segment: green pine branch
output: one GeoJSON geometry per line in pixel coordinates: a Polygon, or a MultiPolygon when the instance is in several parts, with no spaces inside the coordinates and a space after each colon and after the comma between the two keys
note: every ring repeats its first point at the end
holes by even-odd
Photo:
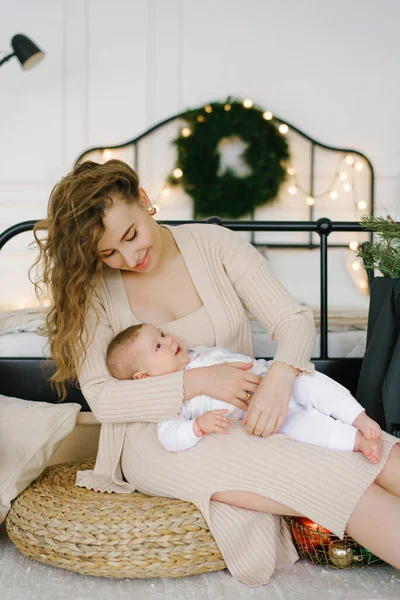
{"type": "Polygon", "coordinates": [[[375,241],[371,244],[367,243],[360,247],[356,255],[361,258],[367,271],[374,273],[376,269],[381,272],[383,276],[395,279],[400,279],[400,224],[393,220],[390,216],[384,217],[381,216],[377,217],[365,215],[361,219],[360,224],[368,231],[376,232],[375,241]]]}

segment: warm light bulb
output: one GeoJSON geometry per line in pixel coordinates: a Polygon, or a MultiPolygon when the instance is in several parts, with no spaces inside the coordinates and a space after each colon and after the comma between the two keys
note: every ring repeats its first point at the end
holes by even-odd
{"type": "Polygon", "coordinates": [[[361,269],[361,265],[359,261],[354,261],[352,265],[353,270],[355,271],[359,271],[361,269]]]}
{"type": "Polygon", "coordinates": [[[205,119],[204,115],[198,115],[197,117],[197,121],[200,122],[204,122],[205,120],[205,119]]]}
{"type": "Polygon", "coordinates": [[[345,160],[346,164],[350,165],[350,166],[354,164],[354,159],[351,155],[347,155],[349,156],[346,156],[345,160]]]}
{"type": "Polygon", "coordinates": [[[290,167],[287,168],[287,173],[290,175],[294,175],[296,172],[295,168],[290,166],[290,167]]]}
{"type": "Polygon", "coordinates": [[[279,132],[283,134],[285,134],[287,133],[289,129],[288,125],[284,124],[281,124],[278,128],[279,132]]]}
{"type": "Polygon", "coordinates": [[[296,185],[290,185],[288,188],[288,193],[291,195],[296,195],[298,191],[298,189],[296,185]]]}
{"type": "Polygon", "coordinates": [[[226,111],[230,111],[231,109],[231,104],[227,103],[224,106],[224,110],[226,111]]]}
{"type": "Polygon", "coordinates": [[[104,160],[108,161],[109,160],[112,158],[112,152],[109,150],[107,149],[103,151],[103,156],[104,160]]]}
{"type": "Polygon", "coordinates": [[[349,247],[351,250],[356,251],[358,248],[359,244],[356,240],[350,242],[349,247]]]}
{"type": "Polygon", "coordinates": [[[186,127],[182,129],[182,133],[181,131],[183,137],[188,137],[190,136],[192,132],[189,128],[186,127]]]}
{"type": "Polygon", "coordinates": [[[335,200],[338,198],[338,192],[335,190],[331,190],[329,193],[329,195],[330,199],[335,200]]]}
{"type": "Polygon", "coordinates": [[[268,121],[273,119],[273,113],[270,111],[265,111],[263,114],[263,118],[268,121]]]}
{"type": "Polygon", "coordinates": [[[366,289],[368,284],[367,283],[365,280],[361,280],[359,283],[359,287],[362,289],[366,289]]]}
{"type": "Polygon", "coordinates": [[[346,181],[347,181],[348,177],[347,173],[343,171],[339,173],[339,180],[343,182],[346,181]]]}
{"type": "Polygon", "coordinates": [[[206,105],[204,109],[207,113],[211,113],[212,111],[213,110],[211,105],[206,105]]]}
{"type": "Polygon", "coordinates": [[[176,178],[181,178],[183,174],[183,171],[179,168],[175,168],[173,171],[173,176],[176,178]]]}
{"type": "Polygon", "coordinates": [[[312,196],[308,196],[306,199],[306,201],[307,205],[311,206],[315,205],[315,200],[312,196]]]}
{"type": "Polygon", "coordinates": [[[352,186],[349,182],[343,184],[343,190],[347,192],[350,192],[352,190],[352,186]]]}
{"type": "Polygon", "coordinates": [[[356,162],[354,166],[355,170],[358,171],[362,171],[364,168],[364,166],[362,162],[356,162]]]}
{"type": "Polygon", "coordinates": [[[365,201],[361,201],[357,202],[357,208],[360,210],[365,210],[367,207],[367,202],[365,201]]]}
{"type": "Polygon", "coordinates": [[[170,196],[170,188],[166,187],[164,188],[163,188],[161,193],[162,195],[162,196],[166,197],[170,196]]]}
{"type": "Polygon", "coordinates": [[[247,98],[243,101],[243,106],[246,108],[251,108],[253,105],[253,103],[251,99],[247,98]]]}

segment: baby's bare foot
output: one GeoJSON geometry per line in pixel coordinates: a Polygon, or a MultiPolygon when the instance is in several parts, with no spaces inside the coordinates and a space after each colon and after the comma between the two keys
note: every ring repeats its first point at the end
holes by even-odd
{"type": "Polygon", "coordinates": [[[354,421],[352,425],[361,431],[363,435],[366,440],[377,439],[381,438],[382,432],[380,426],[376,422],[366,415],[365,411],[362,411],[354,421]]]}
{"type": "Polygon", "coordinates": [[[382,443],[382,439],[366,439],[359,430],[357,433],[355,445],[354,450],[362,452],[367,459],[371,462],[375,464],[379,463],[381,458],[382,443]]]}

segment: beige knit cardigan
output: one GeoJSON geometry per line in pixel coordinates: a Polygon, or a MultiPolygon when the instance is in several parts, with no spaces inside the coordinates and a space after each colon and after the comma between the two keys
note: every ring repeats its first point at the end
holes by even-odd
{"type": "MultiPolygon", "coordinates": [[[[215,332],[217,346],[226,348],[235,353],[243,353],[254,356],[253,338],[248,312],[257,318],[277,345],[274,361],[282,361],[311,374],[315,371],[310,359],[315,339],[315,331],[312,312],[307,308],[298,304],[273,274],[265,258],[239,234],[221,226],[197,223],[169,227],[182,254],[190,275],[211,319],[215,332]]],[[[180,411],[184,395],[183,384],[183,371],[167,375],[132,381],[119,381],[109,376],[105,359],[107,346],[114,335],[126,327],[139,322],[130,310],[120,271],[107,268],[95,294],[95,311],[89,310],[87,324],[90,341],[85,359],[79,373],[79,380],[83,394],[98,421],[102,424],[96,463],[93,471],[78,471],[76,485],[100,491],[130,493],[136,490],[123,479],[120,460],[127,422],[135,421],[156,422],[176,418],[180,411]]]]}

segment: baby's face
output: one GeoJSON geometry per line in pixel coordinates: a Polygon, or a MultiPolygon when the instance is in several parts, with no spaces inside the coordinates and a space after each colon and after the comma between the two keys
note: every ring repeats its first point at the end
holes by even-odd
{"type": "Polygon", "coordinates": [[[137,339],[135,340],[133,351],[135,355],[135,363],[140,367],[140,371],[144,371],[153,376],[168,374],[174,372],[184,369],[190,360],[189,354],[179,338],[171,334],[165,334],[158,328],[150,324],[144,324],[137,339]]]}

